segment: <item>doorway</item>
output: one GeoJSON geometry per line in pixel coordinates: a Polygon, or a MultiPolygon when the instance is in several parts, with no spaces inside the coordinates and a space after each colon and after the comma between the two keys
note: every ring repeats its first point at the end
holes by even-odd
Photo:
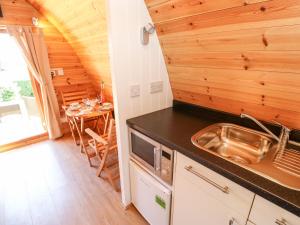
{"type": "Polygon", "coordinates": [[[35,92],[32,87],[32,83],[29,72],[21,51],[11,36],[6,33],[0,33],[0,147],[9,144],[33,137],[46,133],[45,127],[41,118],[39,107],[35,96],[35,92]]]}

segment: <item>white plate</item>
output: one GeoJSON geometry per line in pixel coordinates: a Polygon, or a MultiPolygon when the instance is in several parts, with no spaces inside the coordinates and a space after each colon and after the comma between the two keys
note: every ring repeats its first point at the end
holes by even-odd
{"type": "Polygon", "coordinates": [[[93,108],[92,107],[88,107],[86,108],[81,110],[80,113],[82,115],[91,113],[93,108]]]}
{"type": "Polygon", "coordinates": [[[71,110],[71,111],[80,109],[81,107],[81,105],[79,104],[77,105],[70,105],[69,109],[71,110]]]}
{"type": "Polygon", "coordinates": [[[112,103],[106,102],[102,104],[104,108],[105,106],[107,108],[108,106],[108,108],[112,107],[112,103]]]}

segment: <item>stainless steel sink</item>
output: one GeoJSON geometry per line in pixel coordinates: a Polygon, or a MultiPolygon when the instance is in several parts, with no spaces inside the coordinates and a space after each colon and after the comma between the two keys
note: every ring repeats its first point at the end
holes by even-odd
{"type": "Polygon", "coordinates": [[[198,147],[206,149],[211,151],[219,155],[230,159],[239,163],[250,164],[255,163],[259,163],[264,157],[274,143],[272,139],[261,133],[242,127],[231,124],[215,124],[199,132],[192,137],[192,142],[198,147]]]}
{"type": "Polygon", "coordinates": [[[218,123],[205,128],[192,136],[192,143],[200,149],[204,150],[230,161],[242,167],[255,172],[280,184],[295,190],[300,190],[300,163],[300,153],[299,151],[287,149],[285,157],[280,157],[280,160],[284,158],[284,162],[276,160],[278,157],[276,154],[276,150],[277,142],[271,135],[236,125],[227,123],[218,123]],[[291,150],[294,154],[290,156],[291,150]],[[283,165],[285,163],[288,165],[283,165]]]}

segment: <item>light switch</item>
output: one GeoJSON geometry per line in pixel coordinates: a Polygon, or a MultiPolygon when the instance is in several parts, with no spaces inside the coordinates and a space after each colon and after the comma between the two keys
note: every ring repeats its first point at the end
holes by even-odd
{"type": "Polygon", "coordinates": [[[140,96],[140,85],[131,85],[130,88],[130,96],[132,97],[136,97],[140,96]]]}
{"type": "Polygon", "coordinates": [[[163,81],[158,81],[154,82],[151,82],[150,87],[150,93],[155,93],[164,91],[163,90],[163,81]]]}

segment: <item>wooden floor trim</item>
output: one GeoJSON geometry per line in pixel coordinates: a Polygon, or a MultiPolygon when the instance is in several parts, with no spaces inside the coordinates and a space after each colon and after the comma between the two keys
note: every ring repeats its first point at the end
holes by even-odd
{"type": "Polygon", "coordinates": [[[8,151],[13,149],[18,148],[25,146],[42,141],[50,139],[47,132],[42,134],[37,135],[27,138],[14,142],[3,145],[0,145],[0,153],[3,152],[8,151]]]}

